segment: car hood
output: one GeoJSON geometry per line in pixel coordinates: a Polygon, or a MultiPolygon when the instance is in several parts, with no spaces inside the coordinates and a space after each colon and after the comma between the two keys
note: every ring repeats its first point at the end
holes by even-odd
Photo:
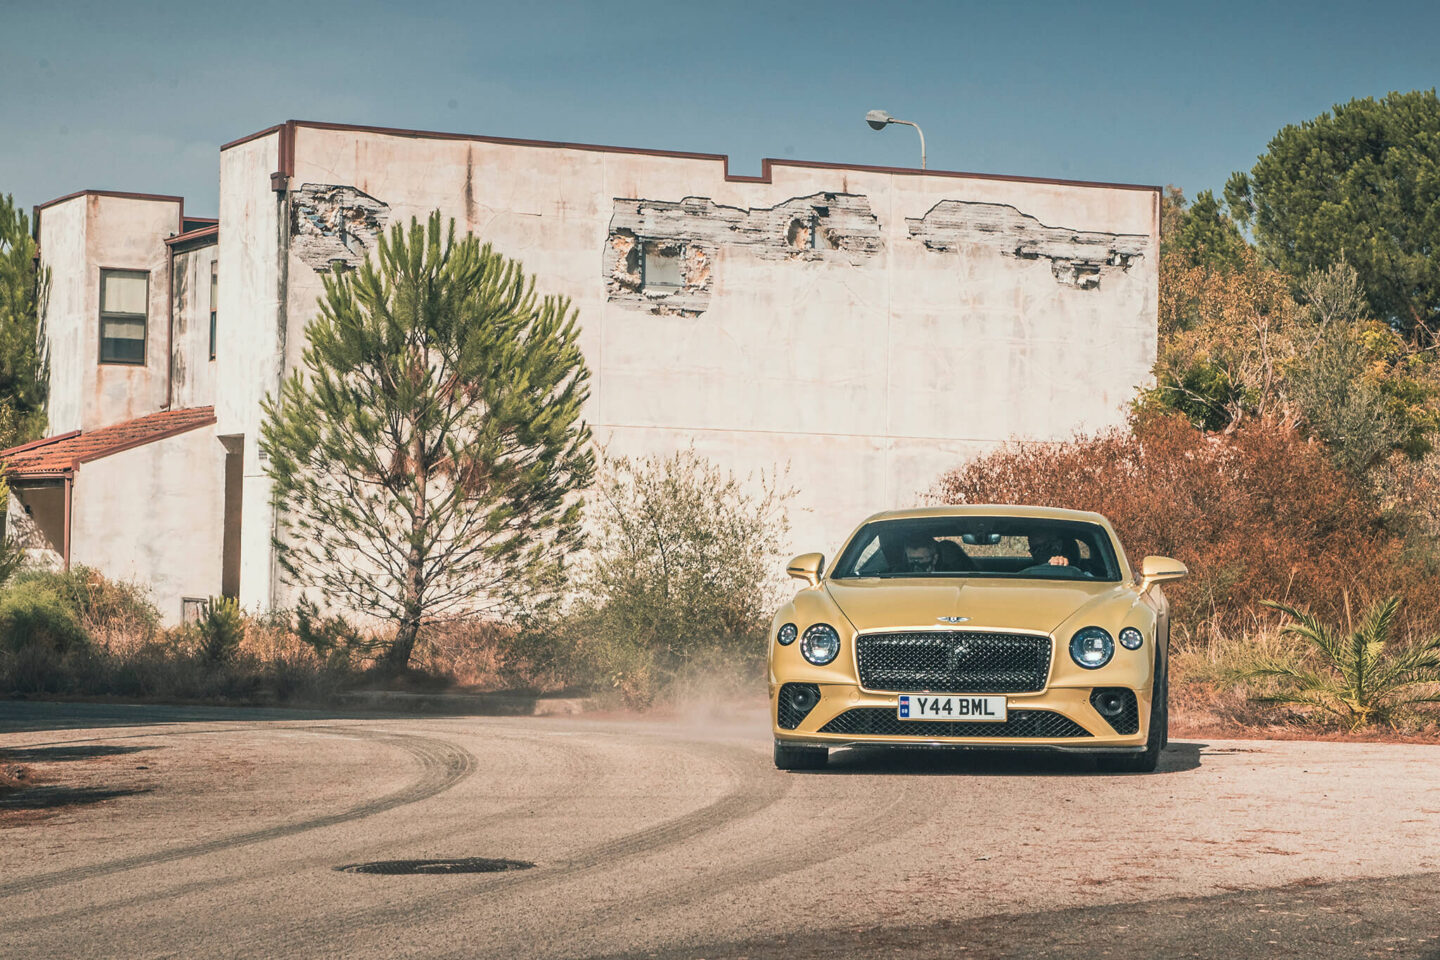
{"type": "Polygon", "coordinates": [[[980,578],[910,579],[878,579],[828,580],[824,583],[832,599],[856,630],[895,628],[937,628],[949,625],[939,618],[962,617],[964,627],[1051,632],[1085,607],[1098,606],[1131,592],[1125,583],[1099,583],[1086,581],[980,578]]]}

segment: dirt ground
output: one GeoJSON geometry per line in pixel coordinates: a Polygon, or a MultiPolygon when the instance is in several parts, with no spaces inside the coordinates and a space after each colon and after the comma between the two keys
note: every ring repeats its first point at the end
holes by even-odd
{"type": "Polygon", "coordinates": [[[1440,768],[1432,745],[1196,740],[1174,741],[1156,775],[1099,775],[1090,760],[1059,756],[875,750],[837,752],[826,772],[783,774],[772,767],[763,710],[701,707],[664,718],[577,717],[491,718],[346,717],[293,711],[0,703],[0,746],[74,800],[0,830],[0,940],[14,956],[664,957],[1017,956],[1435,956],[1433,896],[1440,870],[1440,768]],[[496,873],[387,875],[341,870],[385,860],[514,860],[519,868],[496,873]]]}

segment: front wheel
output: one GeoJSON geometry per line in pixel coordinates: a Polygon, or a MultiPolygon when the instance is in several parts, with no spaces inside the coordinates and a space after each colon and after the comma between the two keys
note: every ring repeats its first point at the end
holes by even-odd
{"type": "Polygon", "coordinates": [[[779,770],[811,770],[825,768],[828,758],[828,749],[824,747],[810,747],[789,745],[777,740],[774,744],[774,765],[779,770]]]}

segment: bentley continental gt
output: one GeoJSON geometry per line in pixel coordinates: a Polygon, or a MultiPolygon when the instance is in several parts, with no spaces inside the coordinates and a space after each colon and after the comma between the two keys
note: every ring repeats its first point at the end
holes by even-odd
{"type": "Polygon", "coordinates": [[[861,523],[829,566],[818,552],[797,556],[786,571],[806,584],[774,617],[769,639],[769,685],[776,766],[786,770],[824,767],[830,748],[861,745],[934,746],[1042,749],[1093,753],[1102,769],[1125,772],[1153,772],[1167,738],[1168,605],[1159,584],[1186,575],[1185,565],[1168,557],[1146,556],[1135,573],[1110,523],[1100,514],[1051,508],[1008,506],[961,506],[880,512],[861,523]]]}

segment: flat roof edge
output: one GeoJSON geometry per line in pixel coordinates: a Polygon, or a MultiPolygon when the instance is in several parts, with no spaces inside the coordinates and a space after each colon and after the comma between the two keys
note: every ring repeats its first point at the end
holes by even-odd
{"type": "MultiPolygon", "coordinates": [[[[1162,192],[1163,187],[1156,185],[1067,179],[817,161],[763,158],[760,176],[734,175],[729,172],[729,156],[725,154],[677,151],[573,142],[539,140],[318,121],[290,120],[227,143],[221,147],[222,151],[274,133],[291,138],[296,128],[362,133],[413,139],[454,140],[546,149],[564,149],[719,162],[723,167],[726,182],[772,183],[774,167],[790,167],[804,169],[838,170],[911,176],[926,176],[1109,189],[1162,192]]],[[[288,156],[293,167],[293,143],[281,143],[282,166],[288,156]]]]}
{"type": "Polygon", "coordinates": [[[37,205],[33,208],[38,211],[70,200],[88,196],[99,196],[123,199],[130,199],[177,203],[183,206],[184,198],[180,196],[118,191],[99,189],[84,189],[51,200],[37,205]]]}

